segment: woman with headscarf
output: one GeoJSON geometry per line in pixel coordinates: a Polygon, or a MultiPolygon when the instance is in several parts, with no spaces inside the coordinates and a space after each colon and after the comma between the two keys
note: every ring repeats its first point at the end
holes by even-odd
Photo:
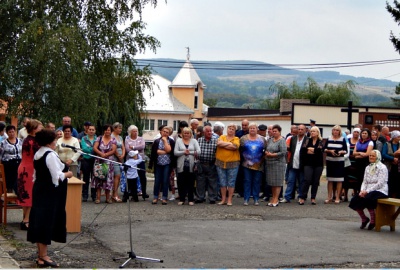
{"type": "Polygon", "coordinates": [[[370,165],[366,167],[364,175],[364,179],[361,188],[360,192],[354,196],[350,202],[349,207],[354,210],[360,215],[361,219],[361,224],[360,229],[364,229],[369,222],[368,230],[372,230],[375,226],[375,210],[377,206],[377,200],[383,198],[388,198],[388,171],[385,165],[381,161],[381,153],[377,150],[372,150],[369,156],[370,165]],[[363,209],[367,208],[370,215],[370,219],[365,214],[363,209]]]}
{"type": "Polygon", "coordinates": [[[396,198],[400,197],[400,176],[399,169],[400,143],[399,145],[400,139],[400,131],[394,130],[391,134],[391,140],[383,145],[382,156],[385,164],[389,172],[389,196],[396,198]]]}

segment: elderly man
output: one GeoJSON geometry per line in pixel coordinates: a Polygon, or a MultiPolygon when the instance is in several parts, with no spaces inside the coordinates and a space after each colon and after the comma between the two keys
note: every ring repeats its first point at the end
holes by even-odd
{"type": "Polygon", "coordinates": [[[243,136],[249,133],[249,121],[247,119],[243,119],[245,120],[242,120],[242,129],[237,131],[235,135],[237,137],[239,137],[239,139],[243,136]]]}
{"type": "MultiPolygon", "coordinates": [[[[70,117],[68,116],[64,116],[62,120],[62,125],[61,127],[59,127],[58,126],[57,131],[60,130],[62,130],[62,127],[63,126],[66,125],[72,125],[72,121],[70,117]]],[[[76,138],[78,137],[78,133],[76,129],[74,127],[72,131],[72,136],[76,138]]]]}
{"type": "Polygon", "coordinates": [[[258,126],[258,130],[257,133],[262,136],[266,138],[267,136],[267,128],[269,127],[265,126],[267,125],[261,124],[258,126]]]}
{"type": "Polygon", "coordinates": [[[207,188],[209,203],[211,204],[215,204],[217,197],[217,185],[218,177],[216,168],[215,163],[215,156],[217,144],[217,139],[212,137],[212,130],[210,126],[206,126],[203,128],[204,136],[199,138],[198,142],[200,147],[201,153],[199,156],[200,163],[202,168],[202,173],[198,174],[197,177],[196,187],[198,198],[197,203],[205,202],[206,188],[207,188]]]}
{"type": "Polygon", "coordinates": [[[289,203],[292,198],[292,194],[296,186],[296,180],[298,179],[299,184],[298,187],[298,193],[300,197],[301,188],[304,180],[304,175],[302,166],[302,162],[300,156],[300,151],[303,146],[303,139],[309,140],[305,135],[306,129],[305,125],[298,125],[298,134],[291,137],[290,143],[288,149],[291,154],[289,160],[288,167],[287,165],[288,173],[287,185],[284,197],[280,202],[283,203],[289,203]]]}
{"type": "Polygon", "coordinates": [[[225,126],[222,122],[216,121],[218,122],[215,122],[213,129],[213,135],[212,133],[213,138],[214,138],[218,139],[222,134],[223,136],[223,133],[225,126]]]}
{"type": "Polygon", "coordinates": [[[382,127],[382,129],[381,134],[385,137],[387,141],[390,141],[391,140],[389,127],[386,126],[382,127]]]}
{"type": "Polygon", "coordinates": [[[197,128],[199,125],[199,121],[196,119],[191,119],[190,122],[190,126],[192,131],[193,137],[194,138],[196,139],[197,137],[197,128]]]}

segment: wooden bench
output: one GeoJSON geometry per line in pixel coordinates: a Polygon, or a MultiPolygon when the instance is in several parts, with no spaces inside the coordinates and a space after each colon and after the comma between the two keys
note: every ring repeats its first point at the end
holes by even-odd
{"type": "Polygon", "coordinates": [[[390,226],[390,231],[395,231],[395,221],[398,216],[400,213],[400,199],[390,198],[386,198],[388,199],[378,199],[378,203],[377,207],[376,212],[375,231],[379,232],[382,226],[390,226]],[[395,209],[396,205],[399,208],[395,209]]]}

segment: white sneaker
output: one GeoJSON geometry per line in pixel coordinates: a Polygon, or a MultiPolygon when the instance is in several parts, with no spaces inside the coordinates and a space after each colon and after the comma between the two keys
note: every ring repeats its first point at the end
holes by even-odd
{"type": "Polygon", "coordinates": [[[284,198],[279,201],[281,203],[289,203],[289,201],[288,201],[284,198]]]}
{"type": "Polygon", "coordinates": [[[171,195],[171,198],[170,196],[169,201],[174,201],[175,199],[175,195],[171,195]]]}

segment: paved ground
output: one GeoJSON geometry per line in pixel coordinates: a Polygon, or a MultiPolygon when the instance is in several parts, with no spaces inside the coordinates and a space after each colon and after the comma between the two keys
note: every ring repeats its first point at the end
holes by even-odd
{"type": "MultiPolygon", "coordinates": [[[[303,207],[296,203],[282,204],[275,208],[268,207],[264,204],[244,206],[241,198],[235,198],[233,207],[205,204],[177,206],[176,202],[166,205],[151,205],[150,201],[131,203],[133,246],[136,255],[161,259],[163,263],[144,262],[136,260],[128,264],[128,268],[312,268],[332,267],[341,268],[400,268],[400,231],[390,232],[389,227],[383,227],[381,232],[359,230],[360,221],[356,213],[347,207],[347,203],[323,205],[326,194],[326,182],[322,180],[316,206],[311,206],[308,200],[303,207]]],[[[124,261],[114,262],[113,257],[125,256],[130,249],[129,240],[128,211],[127,204],[96,204],[89,202],[82,205],[82,234],[68,234],[68,244],[51,244],[50,252],[54,259],[60,262],[64,268],[116,268],[124,261]]],[[[25,241],[26,233],[18,229],[18,223],[21,219],[21,211],[10,211],[8,231],[13,237],[12,243],[19,247],[8,252],[24,268],[33,267],[35,246],[25,241]]],[[[149,192],[153,182],[149,182],[149,192]]]]}

